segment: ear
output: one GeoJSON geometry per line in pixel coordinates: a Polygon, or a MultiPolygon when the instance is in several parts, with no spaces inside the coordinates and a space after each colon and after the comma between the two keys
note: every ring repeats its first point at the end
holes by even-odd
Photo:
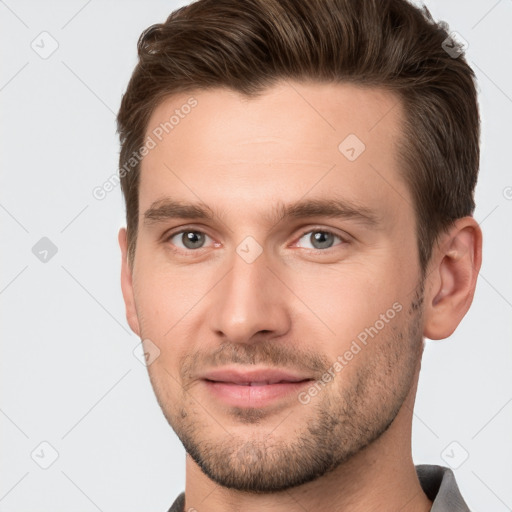
{"type": "Polygon", "coordinates": [[[129,264],[128,259],[127,234],[125,228],[121,228],[118,235],[118,239],[122,254],[121,283],[122,292],[125,304],[126,316],[128,323],[133,332],[140,337],[140,328],[136,311],[134,297],[132,277],[132,269],[129,264]]]}
{"type": "Polygon", "coordinates": [[[457,220],[449,231],[440,236],[439,242],[434,246],[425,286],[424,336],[432,340],[444,339],[451,335],[459,324],[471,305],[481,264],[482,252],[482,232],[477,222],[471,217],[465,217],[457,220]]]}

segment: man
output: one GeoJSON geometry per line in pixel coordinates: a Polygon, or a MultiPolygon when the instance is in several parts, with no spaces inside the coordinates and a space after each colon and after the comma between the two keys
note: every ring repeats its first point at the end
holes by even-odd
{"type": "Polygon", "coordinates": [[[117,116],[121,141],[120,172],[127,210],[127,227],[118,233],[122,254],[122,286],[129,326],[143,341],[150,379],[163,413],[187,450],[185,492],[177,498],[170,511],[429,511],[468,511],[451,471],[446,467],[412,464],[411,423],[425,337],[438,340],[450,336],[470,307],[481,262],[482,233],[472,216],[479,159],[479,119],[473,73],[442,25],[404,0],[200,0],[172,13],[165,23],[149,28],[139,39],[139,59],[117,116]]]}

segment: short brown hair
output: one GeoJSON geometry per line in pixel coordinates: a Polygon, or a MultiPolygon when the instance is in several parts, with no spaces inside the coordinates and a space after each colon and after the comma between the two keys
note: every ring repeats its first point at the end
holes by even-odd
{"type": "Polygon", "coordinates": [[[137,233],[140,160],[136,158],[127,172],[126,163],[143,145],[150,116],[162,100],[177,93],[216,87],[225,87],[254,98],[281,79],[357,84],[363,86],[380,87],[396,93],[404,108],[403,139],[400,144],[401,171],[413,197],[416,216],[418,246],[421,268],[425,270],[438,235],[457,219],[472,214],[475,206],[473,196],[478,174],[480,125],[474,74],[462,55],[457,57],[445,51],[448,35],[446,23],[435,23],[426,7],[421,10],[404,0],[198,0],[173,12],[164,23],[153,25],[143,32],[138,41],[139,60],[122,100],[117,120],[121,144],[120,161],[121,183],[126,205],[129,258],[133,263],[137,233]]]}

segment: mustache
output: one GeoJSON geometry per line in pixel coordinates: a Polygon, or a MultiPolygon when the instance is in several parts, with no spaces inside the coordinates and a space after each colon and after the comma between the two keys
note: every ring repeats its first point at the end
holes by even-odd
{"type": "Polygon", "coordinates": [[[281,341],[265,341],[249,343],[236,343],[226,342],[210,352],[196,352],[192,354],[188,354],[181,360],[180,371],[182,378],[189,380],[197,376],[201,370],[234,364],[247,365],[261,365],[297,371],[305,373],[312,373],[321,376],[332,363],[327,357],[312,351],[302,349],[296,346],[283,345],[281,341]]]}

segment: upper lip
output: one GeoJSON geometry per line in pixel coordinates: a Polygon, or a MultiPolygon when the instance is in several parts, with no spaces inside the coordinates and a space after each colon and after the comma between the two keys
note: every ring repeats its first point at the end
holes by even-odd
{"type": "Polygon", "coordinates": [[[230,383],[242,385],[252,383],[262,383],[271,384],[281,382],[298,382],[311,379],[311,377],[298,373],[293,372],[288,370],[272,368],[256,369],[240,369],[220,368],[205,373],[201,376],[205,380],[230,383]]]}

